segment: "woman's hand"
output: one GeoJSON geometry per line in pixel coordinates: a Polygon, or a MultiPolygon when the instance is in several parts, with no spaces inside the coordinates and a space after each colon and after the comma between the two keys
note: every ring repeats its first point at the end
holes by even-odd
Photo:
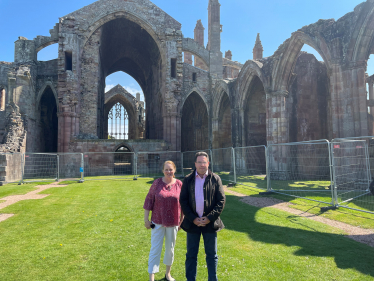
{"type": "Polygon", "coordinates": [[[151,229],[151,224],[153,224],[149,221],[145,221],[145,223],[144,224],[147,229],[151,229]]]}

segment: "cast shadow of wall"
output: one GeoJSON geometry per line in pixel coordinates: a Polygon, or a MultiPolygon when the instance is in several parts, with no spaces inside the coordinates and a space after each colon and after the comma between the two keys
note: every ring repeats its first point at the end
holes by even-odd
{"type": "MultiPolygon", "coordinates": [[[[287,246],[297,246],[301,248],[293,254],[299,256],[333,257],[338,268],[343,269],[354,269],[364,274],[369,275],[374,277],[374,249],[368,246],[352,240],[341,235],[326,233],[322,233],[305,225],[302,226],[310,230],[297,229],[261,223],[256,221],[255,215],[261,209],[241,202],[239,198],[231,195],[226,195],[227,200],[226,205],[221,217],[225,225],[226,229],[247,233],[249,237],[255,241],[264,242],[270,244],[281,244],[287,246]]],[[[291,223],[298,224],[302,224],[301,220],[296,220],[294,214],[289,216],[283,217],[279,216],[279,220],[287,220],[291,223]]],[[[270,212],[266,212],[270,215],[275,215],[270,212]]]]}

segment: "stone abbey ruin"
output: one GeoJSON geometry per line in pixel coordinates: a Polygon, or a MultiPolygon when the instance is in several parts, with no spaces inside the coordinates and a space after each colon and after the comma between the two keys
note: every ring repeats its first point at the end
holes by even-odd
{"type": "Polygon", "coordinates": [[[113,152],[125,147],[127,151],[191,151],[210,148],[240,147],[311,140],[373,135],[374,94],[373,89],[374,78],[366,74],[368,57],[374,53],[374,0],[367,0],[338,20],[320,20],[296,31],[269,57],[263,57],[263,48],[258,34],[253,51],[253,57],[243,65],[232,60],[231,51],[225,51],[224,57],[221,48],[220,4],[218,0],[209,0],[208,44],[204,47],[204,27],[201,21],[197,22],[193,38],[185,38],[181,31],[181,24],[148,0],[100,0],[60,18],[58,23],[50,30],[50,36],[38,36],[34,39],[19,37],[15,44],[14,62],[0,62],[0,152],[113,152]],[[105,80],[107,76],[120,70],[133,77],[144,91],[145,103],[127,93],[120,85],[105,93],[105,80]],[[121,105],[126,109],[128,121],[128,138],[108,138],[108,123],[115,105],[121,105]],[[50,61],[37,61],[37,52],[54,43],[58,43],[58,58],[50,61]],[[321,54],[323,62],[318,61],[313,55],[300,51],[305,43],[321,54]],[[369,100],[367,96],[367,83],[369,87],[369,100]]]}

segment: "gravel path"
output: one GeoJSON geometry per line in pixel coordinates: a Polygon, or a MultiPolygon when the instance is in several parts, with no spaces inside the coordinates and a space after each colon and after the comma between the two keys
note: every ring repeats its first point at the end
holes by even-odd
{"type": "Polygon", "coordinates": [[[285,211],[298,216],[305,217],[309,219],[323,223],[337,228],[342,230],[347,233],[346,237],[350,238],[358,242],[366,244],[374,248],[374,229],[365,229],[340,222],[321,217],[320,216],[305,212],[289,207],[292,203],[282,201],[277,199],[266,197],[255,197],[247,196],[237,192],[233,191],[228,188],[225,188],[225,192],[229,193],[236,196],[241,197],[241,201],[252,206],[263,208],[266,207],[270,207],[285,211]]]}
{"type": "MultiPolygon", "coordinates": [[[[5,202],[0,203],[0,210],[8,206],[23,200],[29,200],[34,199],[34,200],[38,199],[42,199],[48,196],[48,194],[36,194],[50,188],[57,187],[63,187],[67,185],[61,185],[54,183],[52,184],[37,186],[36,186],[38,189],[32,191],[26,194],[22,195],[15,195],[9,196],[2,198],[0,198],[1,201],[5,200],[5,202]]],[[[4,214],[0,213],[0,222],[5,220],[13,216],[15,214],[4,214]]]]}

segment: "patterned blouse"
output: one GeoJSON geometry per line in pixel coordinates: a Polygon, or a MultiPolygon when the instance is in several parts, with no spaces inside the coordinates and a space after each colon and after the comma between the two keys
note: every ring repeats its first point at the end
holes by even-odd
{"type": "Polygon", "coordinates": [[[151,220],[156,224],[160,224],[165,227],[179,226],[180,224],[181,207],[179,201],[179,197],[182,185],[182,181],[178,180],[171,186],[170,191],[167,187],[167,184],[163,182],[162,177],[154,181],[146,197],[143,208],[146,210],[152,211],[152,215],[151,220]]]}

